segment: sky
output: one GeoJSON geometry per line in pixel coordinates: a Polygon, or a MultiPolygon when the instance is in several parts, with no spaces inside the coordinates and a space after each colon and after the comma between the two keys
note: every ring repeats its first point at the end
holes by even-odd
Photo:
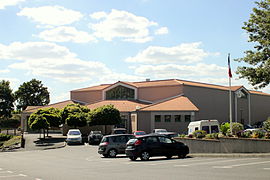
{"type": "MultiPolygon", "coordinates": [[[[0,80],[10,80],[12,91],[16,91],[21,84],[34,78],[42,81],[43,85],[49,88],[51,103],[70,99],[69,91],[81,88],[108,83],[114,83],[118,81],[143,81],[147,79],[155,80],[170,79],[181,79],[220,85],[228,85],[228,67],[227,58],[229,52],[231,57],[232,79],[232,85],[244,85],[248,90],[253,88],[245,79],[240,79],[235,72],[238,66],[246,65],[233,60],[244,56],[244,51],[252,48],[252,44],[248,42],[248,35],[242,28],[244,22],[248,20],[255,4],[253,0],[166,0],[39,0],[0,0],[0,80]]],[[[270,93],[270,87],[259,90],[270,93]]]]}

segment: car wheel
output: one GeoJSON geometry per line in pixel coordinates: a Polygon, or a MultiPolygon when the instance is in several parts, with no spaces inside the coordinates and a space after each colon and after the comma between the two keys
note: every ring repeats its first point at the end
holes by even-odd
{"type": "Polygon", "coordinates": [[[149,160],[150,156],[150,154],[146,151],[145,151],[141,153],[141,158],[140,156],[141,160],[145,161],[148,160],[149,160]]]}
{"type": "Polygon", "coordinates": [[[108,152],[108,156],[112,158],[116,157],[117,153],[115,149],[110,149],[108,152]]]}
{"type": "Polygon", "coordinates": [[[168,159],[171,159],[172,157],[172,155],[166,155],[167,160],[168,159]]]}
{"type": "Polygon", "coordinates": [[[135,161],[137,158],[138,157],[132,156],[130,157],[129,157],[131,161],[135,161]]]}

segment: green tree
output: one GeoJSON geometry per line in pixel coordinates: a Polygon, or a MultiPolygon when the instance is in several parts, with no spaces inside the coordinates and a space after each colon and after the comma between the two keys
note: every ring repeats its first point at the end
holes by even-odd
{"type": "Polygon", "coordinates": [[[12,112],[14,108],[14,106],[13,104],[15,99],[14,98],[12,91],[10,87],[10,82],[8,81],[3,80],[1,81],[0,82],[0,118],[3,119],[7,119],[11,117],[12,116],[12,112]]]}
{"type": "Polygon", "coordinates": [[[32,80],[28,82],[24,82],[15,93],[15,95],[17,102],[17,108],[20,109],[25,110],[27,106],[41,106],[49,104],[50,100],[49,99],[49,93],[46,86],[45,88],[40,80],[33,79],[32,80]]]}
{"type": "Polygon", "coordinates": [[[263,129],[264,129],[269,132],[270,132],[270,117],[265,121],[263,123],[263,129]]]}
{"type": "Polygon", "coordinates": [[[36,113],[32,113],[29,118],[28,122],[31,129],[35,130],[39,130],[43,129],[44,138],[45,140],[45,129],[48,129],[49,128],[49,124],[45,117],[44,117],[41,115],[36,113]]]}
{"type": "Polygon", "coordinates": [[[244,26],[242,28],[248,33],[249,37],[248,41],[254,43],[254,49],[245,51],[245,57],[237,59],[237,61],[247,63],[251,66],[242,66],[238,67],[237,72],[240,76],[240,78],[247,78],[250,83],[257,88],[261,88],[267,86],[270,82],[270,0],[263,0],[259,2],[255,2],[258,7],[253,9],[253,14],[252,12],[248,21],[249,22],[244,22],[244,26]]]}
{"type": "Polygon", "coordinates": [[[81,127],[87,125],[87,122],[88,114],[90,111],[91,110],[86,107],[78,104],[69,104],[63,109],[61,114],[63,123],[65,123],[72,127],[81,127]]]}
{"type": "Polygon", "coordinates": [[[91,111],[88,121],[89,125],[115,125],[120,123],[121,121],[120,113],[118,109],[117,109],[112,105],[106,105],[99,107],[91,111]]]}

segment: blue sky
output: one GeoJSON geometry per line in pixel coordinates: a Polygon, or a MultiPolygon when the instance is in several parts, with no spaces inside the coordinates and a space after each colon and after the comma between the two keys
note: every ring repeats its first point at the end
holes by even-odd
{"type": "MultiPolygon", "coordinates": [[[[69,99],[69,91],[80,88],[106,83],[113,83],[117,81],[141,81],[148,78],[152,80],[167,79],[182,79],[224,85],[228,84],[227,54],[231,52],[231,59],[243,57],[244,51],[252,48],[252,44],[247,42],[248,36],[242,28],[243,22],[248,20],[252,9],[255,5],[253,0],[228,0],[224,1],[210,0],[129,0],[45,0],[0,0],[0,79],[9,80],[14,91],[24,82],[29,81],[34,78],[41,80],[43,84],[49,88],[52,103],[69,99]]],[[[245,79],[239,79],[234,72],[240,63],[231,60],[233,74],[232,85],[244,85],[248,90],[252,88],[245,79]]],[[[266,87],[263,91],[270,93],[270,88],[266,87]]]]}

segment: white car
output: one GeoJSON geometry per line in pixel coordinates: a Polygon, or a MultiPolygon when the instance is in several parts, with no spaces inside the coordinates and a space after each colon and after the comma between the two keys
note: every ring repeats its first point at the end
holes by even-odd
{"type": "Polygon", "coordinates": [[[66,140],[67,144],[74,144],[72,143],[77,144],[82,144],[82,135],[79,129],[70,129],[67,134],[67,138],[66,140]]]}
{"type": "Polygon", "coordinates": [[[161,134],[162,133],[166,133],[168,131],[165,129],[153,129],[152,133],[161,134]]]}

